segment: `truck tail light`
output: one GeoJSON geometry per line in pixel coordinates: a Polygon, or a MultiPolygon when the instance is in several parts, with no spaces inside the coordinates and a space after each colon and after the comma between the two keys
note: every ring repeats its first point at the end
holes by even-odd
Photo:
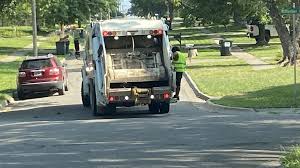
{"type": "Polygon", "coordinates": [[[163,30],[161,29],[157,29],[159,30],[150,30],[149,34],[150,33],[152,35],[162,35],[163,34],[163,30]]]}
{"type": "Polygon", "coordinates": [[[164,99],[170,99],[171,95],[170,97],[170,93],[164,93],[163,96],[164,99]]]}
{"type": "Polygon", "coordinates": [[[113,102],[115,99],[115,97],[113,96],[109,96],[109,102],[113,102]]]}
{"type": "Polygon", "coordinates": [[[19,77],[23,78],[26,77],[26,72],[19,72],[19,77]]]}
{"type": "Polygon", "coordinates": [[[59,75],[60,74],[60,70],[57,68],[52,68],[54,69],[50,69],[49,74],[50,75],[59,75]]]}
{"type": "Polygon", "coordinates": [[[108,31],[104,31],[103,34],[104,37],[111,36],[116,36],[117,34],[117,32],[108,31]]]}

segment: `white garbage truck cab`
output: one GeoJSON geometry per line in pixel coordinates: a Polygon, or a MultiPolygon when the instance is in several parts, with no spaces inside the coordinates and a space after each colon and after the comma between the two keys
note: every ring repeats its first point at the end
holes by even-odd
{"type": "Polygon", "coordinates": [[[83,105],[91,107],[94,115],[109,114],[115,112],[117,107],[123,106],[128,107],[142,105],[148,105],[150,113],[168,113],[170,110],[170,101],[175,89],[175,73],[172,71],[170,58],[171,54],[169,39],[167,33],[167,28],[161,20],[138,19],[113,19],[94,23],[87,29],[87,33],[85,49],[85,54],[83,54],[84,65],[82,69],[82,97],[83,105]]]}

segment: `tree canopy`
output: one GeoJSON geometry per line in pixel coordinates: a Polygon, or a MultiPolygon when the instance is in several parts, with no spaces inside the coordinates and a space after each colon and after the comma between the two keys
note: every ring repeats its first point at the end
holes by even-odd
{"type": "MultiPolygon", "coordinates": [[[[103,18],[107,18],[111,12],[117,12],[117,0],[37,0],[37,11],[38,23],[45,25],[50,26],[57,24],[69,24],[85,22],[97,15],[103,16],[103,18]]],[[[1,14],[7,21],[13,20],[17,23],[23,23],[19,21],[23,21],[30,18],[31,12],[31,0],[1,0],[0,4],[1,14]]],[[[14,22],[9,24],[15,24],[14,22]]]]}

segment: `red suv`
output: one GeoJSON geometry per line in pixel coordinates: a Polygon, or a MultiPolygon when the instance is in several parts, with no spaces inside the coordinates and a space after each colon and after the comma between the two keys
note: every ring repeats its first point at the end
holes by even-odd
{"type": "Polygon", "coordinates": [[[67,72],[65,66],[58,60],[56,56],[49,55],[47,56],[41,56],[29,58],[23,61],[19,70],[18,78],[17,83],[17,90],[19,99],[24,99],[26,95],[33,93],[41,93],[45,92],[52,93],[57,92],[61,95],[65,95],[65,91],[68,91],[68,83],[67,72]]]}

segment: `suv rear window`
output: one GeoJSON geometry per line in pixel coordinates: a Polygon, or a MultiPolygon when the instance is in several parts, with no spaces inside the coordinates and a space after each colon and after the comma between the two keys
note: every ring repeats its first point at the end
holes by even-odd
{"type": "Polygon", "coordinates": [[[40,59],[36,60],[27,60],[22,63],[21,68],[22,69],[39,69],[44,68],[51,67],[53,66],[50,59],[40,59]]]}

